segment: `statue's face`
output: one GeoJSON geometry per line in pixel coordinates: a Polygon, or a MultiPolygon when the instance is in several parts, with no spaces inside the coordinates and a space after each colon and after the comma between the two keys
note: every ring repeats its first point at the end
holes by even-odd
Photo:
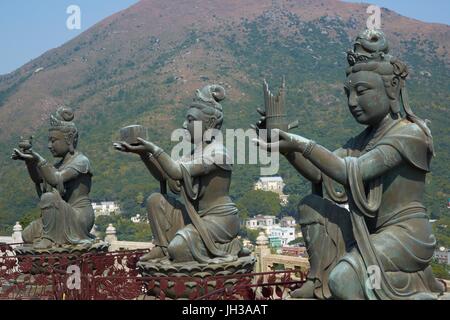
{"type": "Polygon", "coordinates": [[[186,115],[186,119],[183,124],[183,128],[187,130],[189,132],[191,140],[192,143],[196,143],[201,141],[203,137],[204,132],[208,129],[206,126],[208,118],[205,114],[198,109],[196,108],[190,108],[187,113],[186,115]],[[195,130],[194,131],[195,122],[201,122],[201,126],[198,127],[201,129],[201,132],[197,132],[198,137],[194,136],[195,130]]]}
{"type": "Polygon", "coordinates": [[[348,99],[348,103],[349,109],[357,122],[367,125],[376,125],[390,112],[390,102],[385,89],[383,81],[380,75],[374,72],[366,71],[359,71],[361,72],[352,73],[348,76],[344,86],[348,99]]]}
{"type": "Polygon", "coordinates": [[[63,157],[68,153],[70,149],[70,145],[67,141],[64,133],[60,131],[56,130],[51,130],[50,132],[49,130],[48,141],[48,147],[50,151],[54,157],[63,157]]]}

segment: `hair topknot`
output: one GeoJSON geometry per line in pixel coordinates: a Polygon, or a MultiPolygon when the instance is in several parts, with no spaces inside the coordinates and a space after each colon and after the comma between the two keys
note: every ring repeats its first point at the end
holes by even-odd
{"type": "Polygon", "coordinates": [[[384,33],[380,30],[374,30],[368,29],[359,33],[355,40],[353,49],[347,52],[347,59],[350,66],[353,66],[359,63],[364,63],[372,61],[377,61],[381,62],[389,59],[389,45],[384,33]]]}
{"type": "Polygon", "coordinates": [[[201,111],[205,116],[216,118],[217,124],[220,126],[223,120],[223,110],[222,106],[219,102],[225,99],[226,95],[225,90],[222,86],[214,84],[210,85],[206,85],[201,89],[196,90],[195,95],[193,102],[188,106],[191,108],[195,108],[201,111]]]}
{"type": "Polygon", "coordinates": [[[72,122],[74,118],[74,114],[73,110],[69,107],[65,106],[60,106],[57,110],[54,115],[50,115],[50,121],[51,129],[60,129],[62,130],[67,129],[71,129],[76,131],[76,128],[74,122],[72,122]]]}
{"type": "Polygon", "coordinates": [[[219,102],[225,99],[226,95],[225,89],[219,85],[214,84],[212,85],[207,85],[200,89],[196,90],[195,96],[194,98],[194,102],[202,104],[206,104],[222,112],[222,107],[219,102]]]}
{"type": "Polygon", "coordinates": [[[74,113],[72,109],[68,107],[64,106],[60,106],[56,112],[56,117],[60,120],[69,122],[74,120],[74,113]]]}

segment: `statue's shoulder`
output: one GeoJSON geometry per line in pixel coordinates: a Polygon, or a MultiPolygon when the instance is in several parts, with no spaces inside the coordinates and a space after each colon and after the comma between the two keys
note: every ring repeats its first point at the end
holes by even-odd
{"type": "Polygon", "coordinates": [[[398,125],[389,132],[388,132],[387,136],[396,135],[407,135],[415,137],[419,139],[424,139],[422,140],[426,141],[426,135],[422,129],[415,123],[405,119],[401,121],[400,121],[398,125]]]}
{"type": "Polygon", "coordinates": [[[79,152],[78,151],[76,155],[66,166],[66,168],[70,168],[74,169],[79,172],[85,174],[90,173],[88,174],[92,174],[90,160],[83,154],[79,152]]]}
{"type": "Polygon", "coordinates": [[[377,146],[382,145],[389,145],[396,149],[402,156],[405,160],[415,167],[425,171],[430,171],[430,164],[432,156],[429,146],[429,141],[426,135],[418,125],[405,119],[403,120],[385,135],[377,144],[377,146]]]}
{"type": "Polygon", "coordinates": [[[206,147],[203,151],[203,161],[206,163],[214,164],[221,168],[225,170],[232,171],[232,160],[230,156],[226,147],[220,142],[214,141],[206,147]]]}
{"type": "Polygon", "coordinates": [[[384,144],[388,141],[394,142],[394,141],[398,142],[405,143],[405,147],[411,147],[415,148],[419,145],[427,146],[428,141],[425,132],[415,123],[405,119],[401,121],[385,134],[378,144],[384,144]]]}

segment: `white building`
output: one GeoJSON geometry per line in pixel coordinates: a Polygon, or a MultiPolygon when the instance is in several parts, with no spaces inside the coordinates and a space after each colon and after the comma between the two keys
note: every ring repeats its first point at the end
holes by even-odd
{"type": "Polygon", "coordinates": [[[291,241],[295,240],[295,228],[291,227],[273,227],[271,230],[270,237],[276,237],[280,239],[281,239],[281,245],[284,246],[288,245],[291,241]]]}
{"type": "Polygon", "coordinates": [[[148,222],[148,219],[144,216],[140,216],[142,215],[138,214],[135,216],[131,217],[131,221],[134,223],[148,222]]]}
{"type": "Polygon", "coordinates": [[[450,265],[450,249],[446,249],[445,247],[440,247],[439,249],[435,251],[435,257],[438,262],[444,264],[450,265]]]}
{"type": "Polygon", "coordinates": [[[94,210],[95,214],[96,217],[104,215],[108,216],[114,214],[120,214],[120,208],[118,204],[114,201],[103,201],[101,202],[92,202],[92,206],[94,210]]]}
{"type": "Polygon", "coordinates": [[[245,221],[245,226],[246,228],[255,230],[256,229],[264,229],[266,232],[266,234],[270,234],[271,228],[275,226],[276,224],[276,217],[272,216],[264,215],[257,215],[256,217],[250,218],[245,221]]]}
{"type": "Polygon", "coordinates": [[[254,190],[258,190],[269,191],[277,193],[279,195],[280,201],[282,205],[286,205],[288,201],[288,195],[283,194],[283,189],[285,185],[282,178],[279,176],[275,176],[271,177],[260,177],[258,181],[256,182],[254,186],[254,190]]]}
{"type": "Polygon", "coordinates": [[[280,224],[281,227],[294,227],[296,226],[296,222],[294,218],[290,216],[286,216],[281,219],[280,224]]]}

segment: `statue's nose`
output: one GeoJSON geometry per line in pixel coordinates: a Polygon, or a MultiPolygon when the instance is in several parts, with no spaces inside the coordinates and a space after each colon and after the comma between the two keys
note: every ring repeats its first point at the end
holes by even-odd
{"type": "Polygon", "coordinates": [[[187,121],[184,121],[182,127],[183,129],[187,129],[187,121]]]}
{"type": "Polygon", "coordinates": [[[357,99],[356,94],[352,93],[351,93],[349,97],[348,103],[350,107],[356,107],[357,105],[357,99]]]}

